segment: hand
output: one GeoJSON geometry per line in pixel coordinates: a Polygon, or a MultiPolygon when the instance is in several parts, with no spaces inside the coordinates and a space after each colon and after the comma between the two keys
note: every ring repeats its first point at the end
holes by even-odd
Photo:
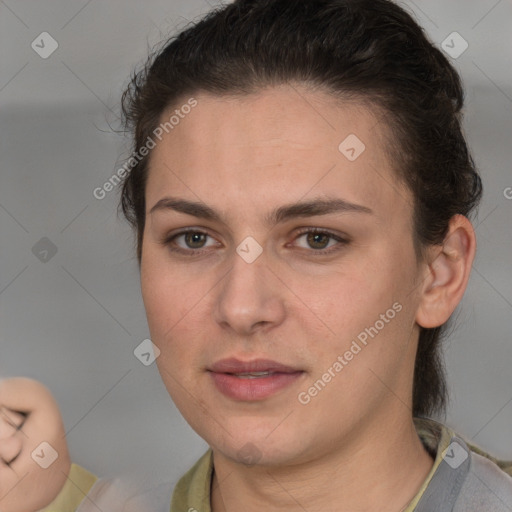
{"type": "Polygon", "coordinates": [[[62,419],[57,405],[49,390],[37,381],[25,378],[13,378],[0,381],[0,512],[36,512],[49,504],[57,497],[65,482],[71,466],[62,419]],[[46,470],[41,467],[45,454],[39,446],[46,441],[58,454],[57,458],[46,470]]]}

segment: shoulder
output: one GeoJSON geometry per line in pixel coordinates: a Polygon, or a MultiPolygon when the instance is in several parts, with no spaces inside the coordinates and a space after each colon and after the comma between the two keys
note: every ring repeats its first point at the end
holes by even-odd
{"type": "Polygon", "coordinates": [[[512,478],[493,462],[488,458],[472,451],[469,470],[465,479],[462,485],[461,490],[453,512],[508,512],[512,511],[512,478]]]}
{"type": "Polygon", "coordinates": [[[172,490],[172,485],[167,483],[145,489],[141,489],[137,482],[131,480],[115,478],[117,479],[101,479],[97,481],[76,512],[98,512],[98,510],[113,512],[169,512],[172,490]]]}
{"type": "Polygon", "coordinates": [[[415,424],[419,435],[427,449],[436,456],[437,467],[423,495],[414,510],[424,512],[438,511],[463,512],[512,512],[512,479],[509,473],[512,467],[511,462],[498,460],[473,443],[466,440],[449,427],[428,418],[415,418],[415,424]]]}
{"type": "Polygon", "coordinates": [[[164,483],[158,486],[157,486],[131,497],[127,502],[122,512],[169,512],[173,486],[169,483],[164,483]]]}

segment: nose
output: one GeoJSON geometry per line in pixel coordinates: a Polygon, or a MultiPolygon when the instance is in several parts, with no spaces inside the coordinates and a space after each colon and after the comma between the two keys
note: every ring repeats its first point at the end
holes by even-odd
{"type": "Polygon", "coordinates": [[[225,329],[229,329],[240,336],[246,336],[261,330],[267,330],[277,326],[282,323],[285,317],[285,307],[283,293],[283,286],[268,267],[264,251],[255,262],[249,263],[237,254],[234,254],[232,268],[226,275],[217,289],[217,295],[215,299],[214,318],[219,325],[225,329]]]}

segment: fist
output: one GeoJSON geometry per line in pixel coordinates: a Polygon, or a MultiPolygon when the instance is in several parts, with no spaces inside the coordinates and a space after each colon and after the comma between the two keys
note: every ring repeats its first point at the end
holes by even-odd
{"type": "Polygon", "coordinates": [[[62,419],[57,405],[49,390],[37,381],[25,378],[13,378],[0,381],[0,512],[35,512],[44,508],[55,499],[64,485],[71,466],[62,419]]]}

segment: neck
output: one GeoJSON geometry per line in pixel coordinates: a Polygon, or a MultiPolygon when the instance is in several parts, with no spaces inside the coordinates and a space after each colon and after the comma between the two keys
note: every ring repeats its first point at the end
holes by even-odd
{"type": "Polygon", "coordinates": [[[387,430],[383,429],[370,433],[360,430],[358,436],[342,447],[298,465],[254,467],[248,467],[225,457],[214,449],[214,472],[211,496],[212,512],[226,512],[236,510],[256,511],[262,509],[271,512],[284,510],[316,512],[332,510],[332,504],[337,502],[336,511],[369,511],[378,510],[383,512],[403,510],[417,493],[432,467],[433,460],[423,446],[416,432],[412,418],[399,423],[393,422],[387,430]]]}

